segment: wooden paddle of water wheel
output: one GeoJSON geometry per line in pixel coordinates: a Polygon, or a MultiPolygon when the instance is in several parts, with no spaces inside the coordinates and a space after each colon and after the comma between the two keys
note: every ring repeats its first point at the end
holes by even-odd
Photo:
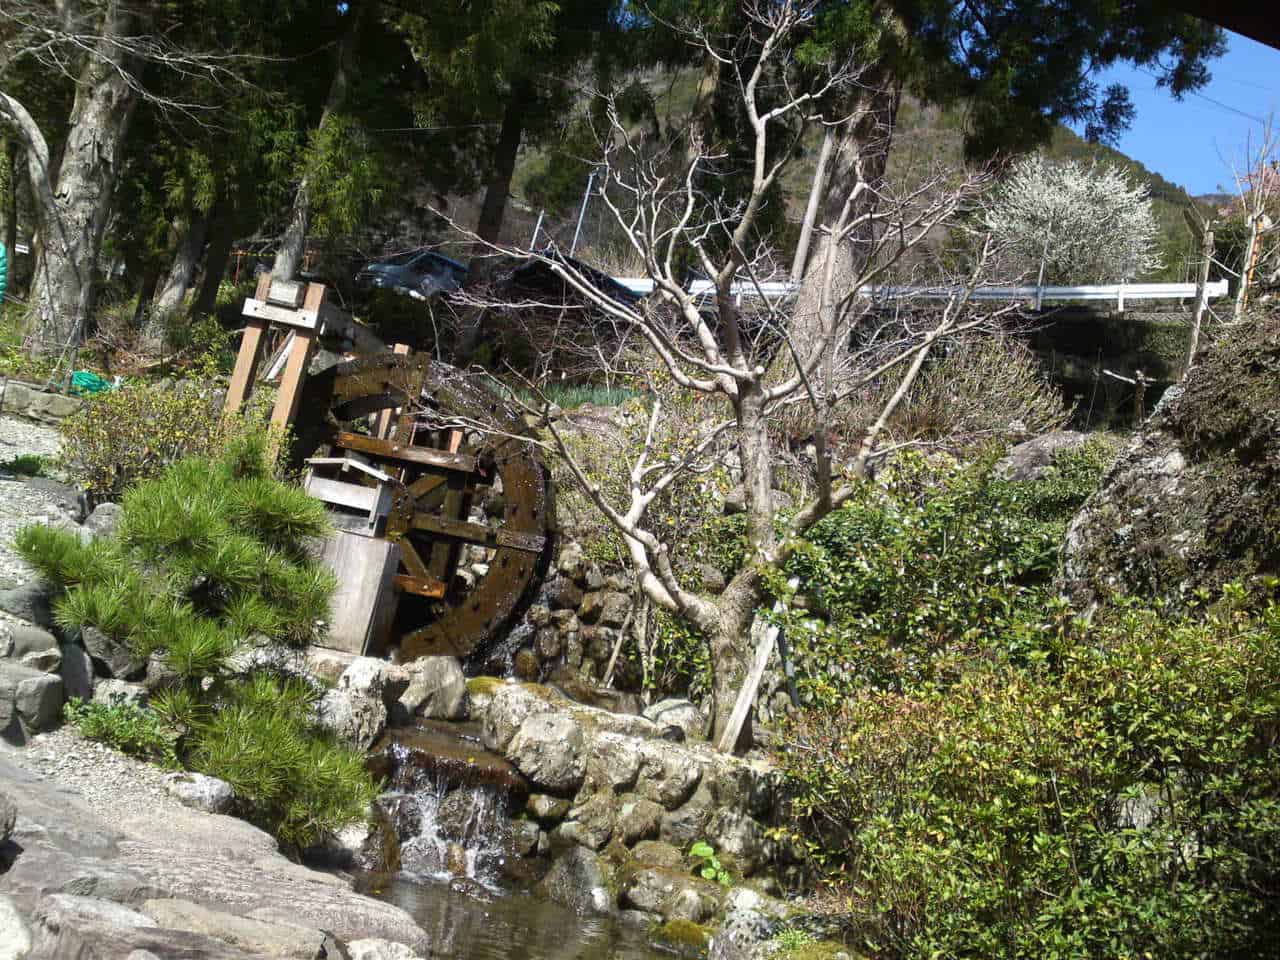
{"type": "Polygon", "coordinates": [[[536,575],[546,546],[547,482],[543,465],[529,441],[523,420],[497,396],[455,368],[421,357],[384,353],[345,362],[307,379],[296,425],[299,449],[310,451],[308,489],[333,503],[344,503],[338,484],[359,487],[345,505],[364,511],[374,533],[399,546],[399,569],[394,576],[395,589],[427,602],[408,605],[423,620],[402,632],[399,653],[406,659],[429,655],[467,656],[505,622],[536,575]],[[348,480],[324,476],[339,470],[348,480]]]}

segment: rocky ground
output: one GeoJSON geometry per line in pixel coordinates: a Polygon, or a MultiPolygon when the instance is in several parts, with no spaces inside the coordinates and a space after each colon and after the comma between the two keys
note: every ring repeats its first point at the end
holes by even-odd
{"type": "Polygon", "coordinates": [[[42,478],[19,478],[4,470],[3,465],[20,456],[30,454],[51,457],[59,451],[59,438],[56,428],[0,415],[0,589],[31,578],[32,572],[12,549],[13,536],[20,527],[37,520],[53,518],[57,522],[81,519],[78,498],[73,488],[42,478]]]}

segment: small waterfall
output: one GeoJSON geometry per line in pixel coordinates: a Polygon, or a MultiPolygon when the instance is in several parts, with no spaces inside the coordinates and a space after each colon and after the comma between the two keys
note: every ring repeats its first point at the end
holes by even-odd
{"type": "Polygon", "coordinates": [[[462,878],[476,881],[488,887],[496,886],[511,850],[511,828],[507,813],[507,793],[491,786],[460,786],[451,790],[442,776],[423,781],[412,794],[394,794],[384,799],[395,801],[400,808],[397,818],[397,833],[400,839],[401,869],[412,876],[435,879],[462,878]]]}
{"type": "Polygon", "coordinates": [[[410,879],[446,880],[473,893],[496,890],[513,857],[512,825],[508,813],[511,792],[523,792],[528,788],[506,761],[483,750],[477,739],[427,724],[386,741],[379,752],[379,767],[390,789],[379,797],[374,806],[385,830],[398,841],[398,868],[410,879]]]}

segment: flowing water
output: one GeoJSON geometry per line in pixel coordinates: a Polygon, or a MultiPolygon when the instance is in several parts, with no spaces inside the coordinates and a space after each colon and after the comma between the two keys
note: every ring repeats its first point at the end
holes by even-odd
{"type": "Polygon", "coordinates": [[[646,960],[667,955],[651,946],[646,930],[611,918],[583,917],[529,893],[528,865],[513,854],[510,794],[528,788],[506,761],[483,750],[474,731],[454,725],[425,725],[379,747],[382,774],[392,789],[381,797],[378,805],[399,843],[398,871],[392,874],[366,874],[358,878],[356,888],[402,907],[414,917],[429,935],[429,957],[459,960],[646,960]]]}

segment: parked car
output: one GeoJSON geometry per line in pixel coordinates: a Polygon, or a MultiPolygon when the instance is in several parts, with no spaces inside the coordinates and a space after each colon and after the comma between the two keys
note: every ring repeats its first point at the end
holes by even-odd
{"type": "Polygon", "coordinates": [[[377,289],[386,289],[418,299],[427,300],[439,294],[454,292],[464,284],[468,272],[466,266],[439,253],[420,249],[365,264],[356,274],[355,283],[358,290],[367,293],[377,289]]]}

